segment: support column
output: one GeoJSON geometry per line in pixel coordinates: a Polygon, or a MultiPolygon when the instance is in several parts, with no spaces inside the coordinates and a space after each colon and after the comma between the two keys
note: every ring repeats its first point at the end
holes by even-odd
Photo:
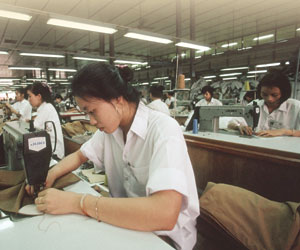
{"type": "MultiPolygon", "coordinates": [[[[181,38],[182,32],[181,33],[182,28],[181,21],[182,23],[181,8],[181,0],[176,0],[176,36],[177,38],[181,38]]],[[[182,73],[182,66],[181,53],[182,51],[180,47],[178,46],[176,46],[176,57],[175,80],[175,84],[174,88],[176,88],[177,83],[178,75],[182,73]]],[[[171,88],[172,88],[171,84],[170,87],[171,88]]]]}
{"type": "Polygon", "coordinates": [[[114,65],[112,64],[114,64],[115,56],[114,39],[114,34],[110,34],[109,37],[109,54],[110,58],[109,60],[110,64],[114,65]]]}
{"type": "MultiPolygon", "coordinates": [[[[195,20],[196,18],[195,13],[196,3],[195,5],[195,0],[190,0],[190,40],[195,41],[195,20]]],[[[196,80],[195,71],[195,67],[194,63],[195,59],[195,51],[194,49],[190,49],[190,63],[189,67],[191,82],[193,82],[196,80]]]]}
{"type": "Polygon", "coordinates": [[[105,56],[105,35],[103,34],[99,34],[99,55],[101,56],[105,56]]]}

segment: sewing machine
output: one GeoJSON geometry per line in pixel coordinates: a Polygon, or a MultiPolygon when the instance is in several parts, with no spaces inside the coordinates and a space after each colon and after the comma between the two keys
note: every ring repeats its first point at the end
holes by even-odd
{"type": "Polygon", "coordinates": [[[3,128],[3,139],[5,159],[7,165],[6,169],[14,171],[17,170],[25,170],[26,177],[29,184],[34,186],[35,193],[39,191],[43,185],[46,179],[52,154],[52,148],[49,134],[44,130],[37,130],[33,128],[33,122],[30,127],[29,123],[18,121],[14,121],[12,122],[7,122],[3,128]]]}
{"type": "Polygon", "coordinates": [[[243,117],[246,121],[248,125],[254,129],[257,126],[259,117],[260,110],[254,101],[253,105],[242,106],[238,105],[216,106],[199,106],[199,131],[208,131],[217,132],[219,129],[219,117],[243,117]]]}

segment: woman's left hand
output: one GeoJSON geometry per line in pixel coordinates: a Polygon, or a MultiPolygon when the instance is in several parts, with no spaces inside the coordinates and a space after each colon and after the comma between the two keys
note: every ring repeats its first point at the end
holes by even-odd
{"type": "Polygon", "coordinates": [[[50,214],[58,214],[81,213],[80,203],[81,195],[76,193],[63,191],[52,188],[51,188],[43,190],[39,193],[37,198],[35,199],[35,203],[39,211],[50,214]]]}
{"type": "Polygon", "coordinates": [[[280,129],[276,129],[278,130],[264,130],[256,132],[255,135],[265,137],[272,137],[285,135],[285,134],[284,130],[280,129]]]}

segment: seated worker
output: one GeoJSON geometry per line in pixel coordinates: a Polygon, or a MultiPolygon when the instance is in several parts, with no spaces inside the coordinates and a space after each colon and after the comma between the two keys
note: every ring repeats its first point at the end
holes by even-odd
{"type": "Polygon", "coordinates": [[[204,86],[201,91],[204,97],[204,99],[202,99],[194,106],[221,106],[223,105],[222,102],[214,98],[213,99],[213,95],[214,89],[210,86],[204,86]]]}
{"type": "Polygon", "coordinates": [[[164,113],[170,116],[170,112],[168,107],[166,103],[165,103],[161,100],[163,97],[163,93],[164,87],[160,85],[152,85],[150,88],[149,93],[150,91],[150,99],[152,100],[150,104],[148,104],[148,107],[154,110],[156,110],[164,113]]]}
{"type": "Polygon", "coordinates": [[[65,111],[66,107],[65,106],[65,102],[63,100],[62,96],[60,94],[56,94],[55,97],[55,102],[57,109],[61,112],[65,111]]]}
{"type": "Polygon", "coordinates": [[[25,99],[27,96],[26,89],[24,88],[18,88],[20,89],[16,89],[15,93],[17,102],[12,105],[8,102],[6,103],[6,107],[10,109],[11,113],[15,114],[18,120],[23,121],[29,121],[31,118],[32,108],[29,102],[25,99]]]}
{"type": "MultiPolygon", "coordinates": [[[[32,106],[37,108],[37,114],[34,120],[34,127],[40,129],[45,129],[45,122],[49,121],[53,121],[55,125],[56,135],[57,133],[57,139],[56,148],[54,152],[53,151],[54,158],[62,159],[64,156],[64,142],[61,125],[59,115],[52,102],[51,93],[49,86],[43,82],[36,82],[29,86],[27,92],[29,97],[29,101],[32,106]]],[[[52,129],[52,124],[47,125],[47,130],[50,134],[52,149],[54,149],[55,141],[55,133],[52,129]]]]}
{"type": "Polygon", "coordinates": [[[252,102],[254,99],[254,91],[247,91],[243,97],[242,102],[241,100],[241,105],[245,106],[252,102]]]}
{"type": "MultiPolygon", "coordinates": [[[[95,126],[99,129],[90,140],[83,144],[79,150],[67,156],[49,171],[46,181],[46,189],[39,193],[35,201],[38,210],[51,214],[63,214],[74,213],[89,216],[97,220],[120,227],[140,231],[152,231],[156,234],[172,240],[177,249],[192,250],[196,240],[196,219],[199,214],[199,203],[193,170],[187,150],[186,144],[180,127],[176,120],[159,112],[153,111],[141,102],[138,91],[128,84],[130,77],[124,73],[124,67],[118,69],[111,65],[102,63],[93,63],[87,65],[77,72],[72,81],[72,91],[81,110],[90,115],[90,124],[95,126]],[[107,176],[110,193],[112,197],[97,197],[89,194],[85,195],[50,188],[56,179],[63,175],[76,169],[87,160],[91,160],[95,166],[95,171],[105,170],[107,176]]],[[[32,188],[27,185],[25,190],[32,194],[32,188]]]]}
{"type": "MultiPolygon", "coordinates": [[[[267,137],[278,136],[299,136],[299,132],[294,130],[300,130],[300,101],[289,98],[291,95],[291,86],[288,77],[279,71],[277,70],[273,70],[262,78],[257,87],[257,93],[261,96],[262,100],[259,100],[257,103],[260,108],[260,115],[258,124],[255,135],[267,137]]],[[[241,134],[253,135],[252,128],[247,126],[246,122],[239,120],[238,122],[234,121],[230,122],[228,128],[240,130],[241,134]]]]}
{"type": "Polygon", "coordinates": [[[169,109],[173,109],[174,107],[175,98],[174,97],[174,91],[171,91],[167,92],[167,100],[166,98],[165,102],[167,105],[169,109]]]}

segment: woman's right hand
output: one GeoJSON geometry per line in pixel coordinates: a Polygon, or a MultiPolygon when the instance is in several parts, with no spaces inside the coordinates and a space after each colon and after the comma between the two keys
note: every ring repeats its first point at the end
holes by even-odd
{"type": "MultiPolygon", "coordinates": [[[[52,168],[51,170],[49,170],[46,180],[44,184],[45,184],[45,188],[49,188],[52,187],[52,186],[56,179],[56,176],[52,168]]],[[[34,194],[34,187],[31,185],[27,184],[25,187],[25,189],[28,195],[33,196],[34,194]]]]}
{"type": "Polygon", "coordinates": [[[241,135],[245,135],[243,134],[250,136],[253,134],[253,131],[251,127],[247,126],[240,125],[239,127],[238,125],[238,129],[239,129],[241,135]]]}

